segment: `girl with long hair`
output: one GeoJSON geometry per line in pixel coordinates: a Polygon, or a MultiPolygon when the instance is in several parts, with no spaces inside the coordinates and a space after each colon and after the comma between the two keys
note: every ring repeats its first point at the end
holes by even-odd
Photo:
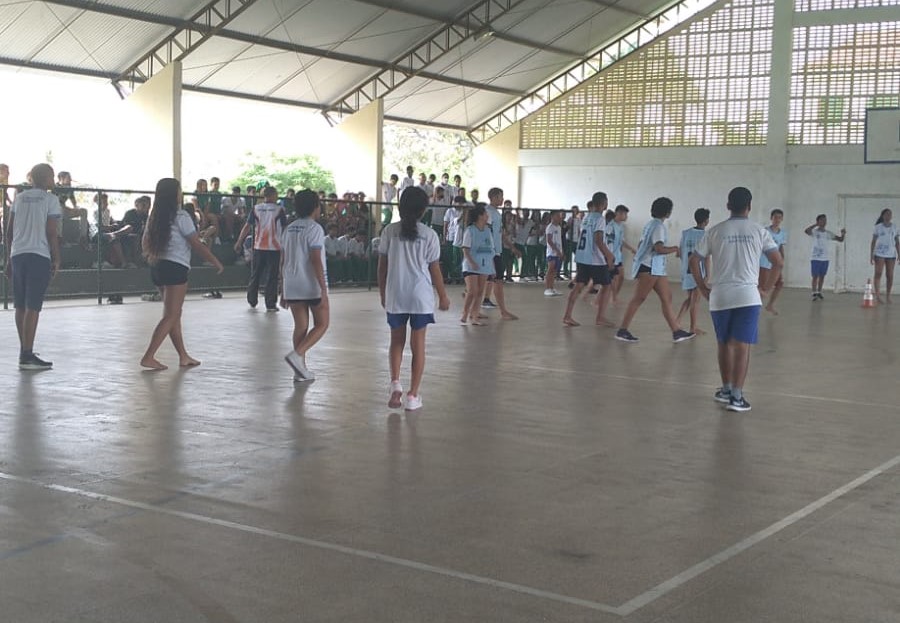
{"type": "Polygon", "coordinates": [[[870,247],[870,262],[875,266],[874,279],[874,293],[878,302],[882,302],[880,294],[880,283],[883,272],[886,278],[886,299],[888,303],[892,302],[891,297],[894,273],[894,267],[900,256],[900,238],[898,238],[898,227],[892,223],[892,211],[888,209],[883,209],[876,222],[870,247]]]}
{"type": "Polygon", "coordinates": [[[420,222],[428,205],[428,195],[419,187],[408,187],[401,196],[399,206],[400,222],[388,225],[383,229],[379,247],[378,282],[382,305],[387,314],[387,321],[391,331],[389,361],[391,378],[389,408],[398,408],[402,405],[403,389],[399,379],[403,353],[406,343],[408,323],[411,329],[412,368],[410,389],[406,396],[405,410],[412,411],[423,407],[419,391],[425,364],[425,337],[428,324],[434,323],[434,288],[438,294],[440,311],[449,310],[450,302],[445,290],[440,265],[440,241],[434,230],[420,222]]]}
{"type": "Polygon", "coordinates": [[[166,337],[170,338],[179,358],[179,365],[183,367],[200,365],[200,361],[189,356],[185,349],[182,332],[181,317],[183,304],[186,293],[192,251],[196,252],[215,267],[220,275],[223,270],[222,264],[200,240],[193,219],[182,208],[182,194],[179,182],[173,178],[162,178],[157,184],[153,204],[142,239],[143,250],[151,269],[152,280],[161,292],[163,304],[163,315],[153,332],[149,345],[140,362],[141,366],[154,370],[163,370],[168,368],[156,359],[157,351],[166,337]]]}

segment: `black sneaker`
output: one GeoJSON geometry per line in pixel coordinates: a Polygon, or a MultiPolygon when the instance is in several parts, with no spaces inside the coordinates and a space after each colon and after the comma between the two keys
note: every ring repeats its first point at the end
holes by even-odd
{"type": "Polygon", "coordinates": [[[39,358],[33,354],[25,356],[20,356],[19,361],[19,369],[24,370],[44,370],[52,368],[52,363],[39,358]]]}
{"type": "Polygon", "coordinates": [[[618,330],[615,336],[617,340],[631,343],[635,343],[639,341],[637,337],[631,334],[628,330],[623,328],[618,330]]]}
{"type": "Polygon", "coordinates": [[[673,333],[673,342],[677,343],[689,340],[695,337],[695,333],[689,332],[679,329],[673,333]]]}
{"type": "Polygon", "coordinates": [[[726,390],[722,388],[718,388],[714,395],[714,400],[719,403],[726,404],[730,403],[732,394],[730,390],[726,390]]]}
{"type": "Polygon", "coordinates": [[[738,399],[732,395],[726,409],[730,411],[741,412],[747,412],[751,410],[751,405],[746,399],[742,397],[738,399]]]}

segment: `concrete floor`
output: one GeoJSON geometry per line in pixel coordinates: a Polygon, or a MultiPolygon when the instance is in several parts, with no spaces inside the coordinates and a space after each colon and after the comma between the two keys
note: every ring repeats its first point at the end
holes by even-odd
{"type": "MultiPolygon", "coordinates": [[[[0,314],[2,344],[0,438],[0,620],[10,623],[89,622],[488,622],[492,623],[653,621],[679,623],[900,621],[900,416],[896,388],[900,307],[861,310],[858,295],[833,296],[813,305],[802,290],[785,293],[781,317],[764,317],[747,390],[754,411],[741,415],[725,412],[710,397],[718,382],[712,336],[673,346],[653,299],[640,311],[632,328],[642,341],[634,346],[615,342],[610,329],[560,326],[564,299],[543,299],[540,285],[508,286],[510,306],[523,320],[479,328],[458,326],[459,289],[453,291],[454,308],[432,328],[423,410],[412,416],[386,408],[386,327],[375,293],[337,293],[332,297],[332,329],[308,360],[320,380],[296,387],[281,357],[289,349],[289,313],[250,312],[240,297],[190,301],[184,310],[188,348],[204,365],[188,371],[142,372],[136,364],[161,309],[153,303],[51,307],[43,314],[37,350],[56,365],[47,373],[17,371],[13,313],[0,314]]],[[[583,304],[575,315],[588,322],[592,309],[583,304]]],[[[167,345],[159,357],[172,364],[175,355],[167,345]]]]}

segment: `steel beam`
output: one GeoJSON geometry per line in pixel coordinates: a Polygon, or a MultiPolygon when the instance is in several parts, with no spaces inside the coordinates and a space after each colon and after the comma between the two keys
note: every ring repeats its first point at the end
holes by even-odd
{"type": "MultiPolygon", "coordinates": [[[[327,50],[254,35],[222,28],[213,33],[216,37],[258,45],[275,49],[364,66],[368,66],[381,70],[391,67],[389,63],[365,57],[327,50]]],[[[211,26],[171,17],[157,15],[152,13],[83,0],[44,0],[48,3],[150,23],[169,26],[182,30],[191,30],[202,34],[214,30],[211,26]]],[[[430,80],[499,93],[520,98],[524,92],[449,77],[429,72],[418,72],[418,76],[430,80]]],[[[144,81],[133,70],[129,79],[133,78],[136,83],[144,81]]]]}
{"type": "Polygon", "coordinates": [[[604,7],[613,10],[619,11],[627,14],[645,19],[650,19],[651,15],[619,5],[619,0],[583,0],[586,2],[604,7]]]}
{"type": "Polygon", "coordinates": [[[484,142],[503,130],[533,114],[634,52],[662,39],[689,20],[697,18],[724,4],[728,0],[680,0],[620,37],[597,50],[585,60],[571,67],[470,129],[469,136],[477,144],[484,142]]]}
{"type": "MultiPolygon", "coordinates": [[[[353,0],[358,3],[412,16],[421,18],[447,25],[463,26],[464,22],[459,18],[451,18],[437,12],[431,11],[426,8],[418,8],[413,9],[405,6],[398,6],[389,0],[353,0]]],[[[492,36],[494,39],[506,41],[523,46],[550,52],[574,58],[579,58],[583,56],[582,52],[551,45],[529,39],[505,32],[495,31],[492,36]]]]}
{"type": "MultiPolygon", "coordinates": [[[[490,32],[491,22],[521,4],[525,0],[482,0],[463,15],[412,47],[387,67],[348,91],[328,106],[326,117],[336,112],[337,120],[333,117],[328,119],[333,124],[342,116],[338,110],[359,110],[367,104],[390,93],[416,76],[427,77],[424,68],[431,64],[475,35],[490,32]]],[[[481,85],[476,88],[483,88],[489,85],[481,85]]]]}

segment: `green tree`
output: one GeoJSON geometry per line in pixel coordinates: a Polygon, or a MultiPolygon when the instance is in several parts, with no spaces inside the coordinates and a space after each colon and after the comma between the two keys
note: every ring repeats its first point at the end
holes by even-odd
{"type": "Polygon", "coordinates": [[[474,178],[473,143],[464,133],[458,132],[393,124],[384,124],[384,145],[383,166],[385,180],[394,172],[403,179],[407,165],[413,165],[417,175],[422,172],[429,174],[434,173],[439,181],[443,172],[448,172],[451,177],[458,174],[464,179],[463,185],[474,178]]]}
{"type": "Polygon", "coordinates": [[[267,156],[259,156],[248,151],[242,164],[246,169],[228,185],[239,186],[243,189],[250,185],[256,185],[262,181],[266,181],[282,193],[291,188],[298,190],[304,189],[323,190],[329,193],[336,191],[332,172],[322,166],[316,156],[308,154],[297,156],[285,156],[272,153],[267,156]]]}

